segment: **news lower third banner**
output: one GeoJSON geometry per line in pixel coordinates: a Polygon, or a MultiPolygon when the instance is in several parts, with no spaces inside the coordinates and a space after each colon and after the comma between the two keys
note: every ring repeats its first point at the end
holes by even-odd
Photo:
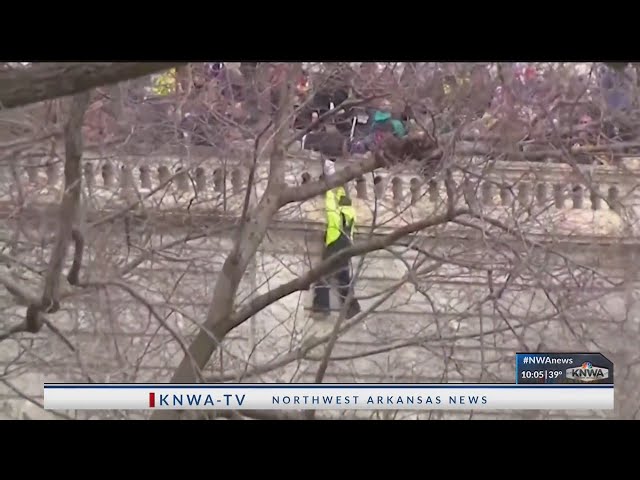
{"type": "Polygon", "coordinates": [[[207,410],[405,410],[611,410],[614,406],[614,384],[576,384],[367,384],[196,384],[190,385],[168,384],[44,384],[44,407],[49,410],[153,410],[157,409],[180,410],[194,409],[207,410]]]}

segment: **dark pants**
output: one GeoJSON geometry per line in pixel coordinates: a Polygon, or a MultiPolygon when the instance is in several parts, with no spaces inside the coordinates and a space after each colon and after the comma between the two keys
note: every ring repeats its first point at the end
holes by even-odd
{"type": "MultiPolygon", "coordinates": [[[[337,289],[342,307],[346,303],[347,297],[352,290],[351,262],[348,261],[343,264],[332,274],[318,281],[314,286],[313,310],[320,312],[330,312],[330,291],[331,287],[330,282],[333,278],[337,284],[337,289]]],[[[347,309],[346,318],[350,318],[358,314],[361,310],[359,302],[352,297],[347,309]]],[[[323,261],[336,251],[325,247],[323,254],[323,261]]]]}

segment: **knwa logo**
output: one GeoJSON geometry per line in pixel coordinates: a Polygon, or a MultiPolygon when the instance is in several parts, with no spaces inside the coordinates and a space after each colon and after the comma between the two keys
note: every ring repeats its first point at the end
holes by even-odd
{"type": "Polygon", "coordinates": [[[581,366],[574,368],[570,368],[566,370],[566,378],[572,380],[577,380],[583,382],[589,382],[607,379],[609,375],[608,369],[599,367],[594,367],[591,362],[584,362],[581,366]]]}
{"type": "Polygon", "coordinates": [[[221,394],[217,396],[209,394],[204,395],[200,394],[157,394],[150,391],[148,404],[150,408],[163,407],[183,407],[216,406],[216,405],[241,407],[245,401],[246,395],[228,394],[221,394]]]}

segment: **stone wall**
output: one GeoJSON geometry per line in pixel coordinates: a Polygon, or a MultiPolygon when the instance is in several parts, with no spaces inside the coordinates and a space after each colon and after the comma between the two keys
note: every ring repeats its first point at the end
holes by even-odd
{"type": "MultiPolygon", "coordinates": [[[[365,310],[374,309],[339,337],[324,382],[512,382],[515,351],[602,351],[615,362],[617,383],[617,411],[586,413],[584,417],[633,418],[640,375],[634,366],[640,332],[636,270],[638,246],[624,210],[634,211],[634,176],[597,167],[583,185],[583,204],[522,194],[562,185],[570,191],[578,181],[564,165],[520,165],[484,172],[476,198],[484,213],[516,223],[522,234],[493,237],[454,225],[415,236],[411,249],[400,247],[353,259],[358,275],[356,290],[365,310]],[[596,184],[603,195],[601,204],[587,194],[596,184]],[[510,194],[499,195],[505,184],[513,187],[510,194]],[[487,183],[496,189],[483,198],[487,183]],[[512,281],[515,265],[521,267],[512,281]]],[[[229,165],[205,158],[188,165],[191,178],[175,176],[169,188],[150,196],[136,212],[147,220],[129,226],[131,246],[127,249],[122,222],[106,222],[88,232],[85,282],[121,281],[145,301],[146,305],[113,282],[108,288],[65,289],[64,309],[51,317],[61,335],[44,329],[37,335],[21,334],[0,343],[0,365],[9,384],[0,384],[0,399],[8,416],[47,417],[20,396],[25,394],[41,402],[42,381],[164,381],[183,356],[181,344],[188,343],[206,313],[223,260],[233,241],[224,225],[232,222],[242,196],[242,165],[229,165]],[[213,224],[210,235],[166,249],[160,248],[203,226],[213,224]],[[126,266],[150,248],[157,253],[129,272],[126,266]],[[225,189],[215,187],[216,168],[226,170],[225,189]]],[[[299,358],[300,341],[309,324],[304,308],[308,292],[296,292],[270,306],[230,333],[204,373],[214,380],[312,382],[319,364],[315,351],[310,358],[299,358]]],[[[319,260],[322,212],[316,198],[282,211],[245,278],[238,299],[242,303],[298,276],[319,260]]],[[[375,223],[375,236],[441,209],[445,188],[422,185],[419,195],[410,189],[414,178],[400,171],[387,173],[387,180],[367,184],[367,197],[355,188],[362,236],[369,235],[368,227],[375,223]],[[398,183],[405,189],[398,196],[398,183]]],[[[5,241],[19,226],[26,237],[43,241],[17,254],[38,269],[44,268],[51,243],[51,231],[60,181],[51,168],[32,167],[37,175],[25,172],[21,188],[25,203],[11,214],[16,183],[4,191],[5,241]]],[[[94,220],[122,208],[137,193],[149,194],[167,176],[131,184],[128,169],[147,166],[149,175],[163,166],[176,174],[176,159],[111,161],[114,177],[102,176],[106,160],[88,158],[94,181],[84,182],[88,211],[94,220]]],[[[3,289],[0,293],[0,332],[23,318],[24,311],[3,289]]],[[[317,176],[318,159],[292,159],[290,184],[317,176]]],[[[42,281],[36,274],[13,268],[10,273],[36,291],[42,281]]],[[[525,416],[518,412],[473,414],[474,418],[525,416]]],[[[543,412],[546,418],[577,417],[575,412],[543,412]]],[[[470,413],[426,413],[422,416],[469,417],[470,413]]],[[[96,412],[100,418],[120,418],[119,412],[96,412]]]]}

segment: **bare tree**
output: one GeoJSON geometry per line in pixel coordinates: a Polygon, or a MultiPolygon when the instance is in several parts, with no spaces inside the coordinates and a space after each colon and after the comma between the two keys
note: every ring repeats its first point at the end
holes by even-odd
{"type": "MultiPolygon", "coordinates": [[[[638,418],[635,396],[636,291],[635,194],[636,105],[624,103],[631,85],[622,72],[597,65],[517,64],[259,64],[190,65],[175,72],[118,83],[116,91],[101,86],[144,74],[138,68],[118,73],[108,68],[70,91],[42,79],[44,86],[4,95],[4,104],[17,106],[74,93],[74,99],[43,102],[7,112],[0,118],[13,132],[1,143],[2,191],[0,206],[7,225],[0,233],[1,282],[9,294],[0,300],[3,381],[12,415],[38,416],[38,398],[42,378],[71,381],[277,382],[380,382],[513,381],[514,351],[599,350],[612,358],[620,386],[615,417],[638,418]],[[364,311],[351,319],[338,310],[326,330],[310,319],[305,304],[314,283],[347,257],[353,260],[355,293],[364,311]],[[339,255],[321,262],[324,191],[343,184],[350,190],[358,213],[357,242],[339,255]],[[352,153],[370,127],[353,119],[372,117],[374,109],[387,109],[408,128],[406,137],[385,136],[366,153],[352,153]],[[321,157],[337,156],[336,175],[322,177],[321,157]],[[25,328],[27,313],[38,311],[39,328],[25,328]],[[83,117],[84,147],[81,166],[77,134],[83,117]],[[70,243],[74,243],[75,258],[64,259],[70,243]],[[65,133],[65,148],[54,140],[65,133]],[[64,180],[57,174],[64,157],[64,180]],[[41,299],[37,285],[46,285],[41,299]]],[[[305,418],[329,415],[399,418],[432,417],[436,413],[409,411],[380,413],[373,407],[367,412],[313,412],[305,418]]],[[[239,412],[225,416],[235,418],[304,418],[297,412],[239,412]]],[[[19,72],[37,83],[47,65],[34,65],[19,72]]],[[[133,412],[97,412],[99,418],[132,418],[133,412]]],[[[184,412],[158,411],[152,418],[179,418],[184,412]]],[[[469,417],[505,415],[492,412],[470,412],[469,417]]],[[[78,412],[55,412],[64,418],[82,415],[78,412]]],[[[574,416],[570,411],[544,414],[574,416]]]]}

